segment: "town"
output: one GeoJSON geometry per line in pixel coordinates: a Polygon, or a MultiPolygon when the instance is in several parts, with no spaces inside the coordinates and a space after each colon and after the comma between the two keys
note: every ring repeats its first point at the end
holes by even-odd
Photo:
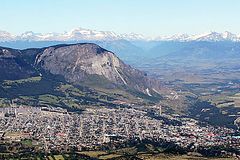
{"type": "Polygon", "coordinates": [[[156,141],[163,140],[167,142],[171,142],[176,144],[183,148],[189,148],[193,150],[200,147],[223,146],[231,146],[238,150],[240,149],[240,136],[236,135],[236,130],[222,127],[216,127],[205,124],[201,124],[197,121],[193,119],[176,115],[168,115],[161,112],[161,108],[156,110],[155,117],[151,117],[144,109],[134,107],[130,108],[121,108],[121,107],[113,109],[103,108],[91,108],[87,109],[80,114],[79,113],[69,112],[67,110],[60,108],[34,107],[23,106],[12,106],[14,107],[0,108],[0,131],[1,141],[8,142],[15,142],[28,139],[30,140],[34,140],[34,145],[38,147],[39,150],[43,150],[47,153],[53,151],[66,152],[73,148],[78,151],[96,149],[99,147],[109,143],[122,143],[134,138],[139,140],[148,139],[156,141]]]}

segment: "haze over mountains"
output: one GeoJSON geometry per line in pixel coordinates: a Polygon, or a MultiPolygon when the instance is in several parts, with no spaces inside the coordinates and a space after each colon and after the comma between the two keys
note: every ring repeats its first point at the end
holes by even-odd
{"type": "Polygon", "coordinates": [[[11,41],[64,41],[68,41],[91,40],[109,40],[107,41],[116,40],[127,40],[134,41],[139,40],[144,41],[181,41],[185,42],[190,41],[232,41],[237,42],[235,41],[240,41],[240,35],[236,34],[226,31],[222,33],[214,32],[207,32],[207,33],[191,35],[187,34],[178,34],[170,36],[159,36],[154,38],[148,37],[142,36],[144,35],[134,33],[126,34],[118,34],[114,32],[110,31],[99,31],[81,28],[77,28],[70,31],[62,33],[36,33],[32,31],[28,31],[21,34],[17,35],[12,34],[6,31],[0,31],[0,42],[11,41]]]}

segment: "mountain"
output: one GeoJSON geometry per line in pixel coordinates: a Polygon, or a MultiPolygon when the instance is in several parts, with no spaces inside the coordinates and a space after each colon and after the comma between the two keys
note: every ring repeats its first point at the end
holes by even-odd
{"type": "Polygon", "coordinates": [[[156,60],[157,56],[160,59],[174,59],[180,61],[188,60],[192,59],[196,60],[215,61],[219,61],[239,59],[240,57],[240,43],[238,42],[226,41],[218,41],[214,42],[204,41],[196,41],[184,42],[170,41],[166,42],[160,42],[150,50],[148,51],[152,54],[148,54],[150,59],[151,58],[156,60]]]}
{"type": "Polygon", "coordinates": [[[183,42],[196,41],[206,41],[210,42],[223,41],[232,41],[237,42],[235,41],[240,41],[240,35],[237,35],[227,31],[226,31],[222,33],[215,32],[211,32],[200,34],[191,35],[185,34],[179,34],[171,36],[165,36],[156,38],[155,40],[162,41],[179,41],[183,42]]]}
{"type": "Polygon", "coordinates": [[[197,35],[192,36],[190,39],[190,40],[195,41],[193,40],[198,41],[239,41],[240,39],[240,37],[235,34],[233,34],[227,31],[223,32],[225,33],[221,33],[213,32],[197,35]]]}
{"type": "Polygon", "coordinates": [[[25,32],[19,35],[13,35],[9,33],[4,31],[0,31],[0,41],[49,41],[72,41],[91,40],[103,40],[108,41],[125,39],[126,40],[142,40],[146,38],[142,35],[133,33],[127,34],[118,34],[114,32],[108,31],[99,31],[81,28],[77,28],[68,32],[60,33],[37,33],[30,31],[25,32]]]}
{"type": "Polygon", "coordinates": [[[15,36],[8,32],[4,31],[1,31],[0,29],[0,42],[9,41],[14,41],[15,40],[15,36]]]}
{"type": "Polygon", "coordinates": [[[107,50],[106,50],[95,44],[85,43],[80,44],[72,45],[62,45],[52,46],[45,49],[36,56],[35,62],[35,66],[40,67],[46,71],[48,71],[53,74],[60,75],[64,76],[67,81],[74,83],[79,84],[89,80],[89,75],[97,75],[99,79],[104,79],[116,84],[124,86],[130,86],[137,89],[147,89],[147,77],[144,73],[129,66],[124,63],[113,53],[107,50]]]}
{"type": "Polygon", "coordinates": [[[18,50],[11,49],[7,48],[0,47],[0,80],[7,79],[5,80],[10,80],[17,79],[26,78],[30,76],[34,76],[35,72],[36,73],[33,67],[27,62],[26,62],[24,58],[20,58],[21,54],[22,53],[18,50]]]}
{"type": "Polygon", "coordinates": [[[42,96],[46,96],[51,98],[58,99],[62,97],[59,106],[67,101],[70,96],[73,101],[77,100],[79,103],[88,104],[91,102],[92,105],[97,104],[107,105],[111,101],[119,99],[121,100],[128,101],[141,102],[138,98],[144,99],[150,102],[157,102],[161,96],[159,94],[160,85],[159,81],[149,78],[146,73],[133,68],[123,62],[112,52],[102,48],[96,44],[90,43],[80,43],[76,44],[64,44],[41,48],[33,48],[21,50],[1,47],[0,50],[0,98],[19,98],[25,102],[22,98],[28,96],[28,103],[38,104],[42,96]],[[103,98],[100,102],[99,97],[103,98]],[[106,97],[108,97],[106,102],[106,97]]]}
{"type": "Polygon", "coordinates": [[[25,32],[20,35],[16,36],[15,40],[18,41],[48,41],[56,39],[59,39],[59,35],[56,33],[46,33],[48,34],[35,33],[31,31],[26,31],[28,32],[25,32]]]}
{"type": "Polygon", "coordinates": [[[10,33],[4,31],[0,31],[0,42],[21,41],[76,41],[114,41],[118,40],[137,41],[179,41],[183,42],[196,41],[232,41],[237,42],[235,41],[240,41],[240,35],[234,34],[230,32],[226,31],[222,33],[214,32],[207,32],[207,33],[191,35],[187,34],[178,34],[171,36],[162,36],[155,38],[146,37],[140,34],[133,33],[125,34],[118,34],[114,32],[110,31],[99,31],[81,28],[80,27],[71,30],[67,32],[59,33],[37,33],[30,31],[25,32],[19,35],[14,35],[10,33]]]}

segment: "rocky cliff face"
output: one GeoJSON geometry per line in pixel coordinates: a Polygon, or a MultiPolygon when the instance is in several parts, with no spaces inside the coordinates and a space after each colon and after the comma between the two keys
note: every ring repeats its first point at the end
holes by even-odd
{"type": "Polygon", "coordinates": [[[78,45],[73,45],[57,46],[46,48],[43,52],[38,55],[36,59],[35,64],[52,73],[53,74],[59,74],[64,76],[68,80],[76,83],[84,80],[84,76],[87,74],[93,75],[94,74],[101,76],[103,76],[109,80],[116,83],[126,83],[117,70],[120,66],[122,62],[112,53],[106,50],[105,50],[94,44],[76,44],[78,45]]]}
{"type": "Polygon", "coordinates": [[[115,54],[102,48],[97,45],[87,43],[89,44],[62,45],[58,46],[54,46],[47,48],[37,55],[35,62],[35,66],[36,65],[48,71],[53,74],[63,75],[68,81],[75,83],[80,83],[86,80],[89,75],[95,75],[100,76],[116,84],[126,86],[130,86],[135,88],[142,89],[147,88],[147,79],[146,75],[142,72],[132,68],[128,65],[124,64],[115,54]]]}

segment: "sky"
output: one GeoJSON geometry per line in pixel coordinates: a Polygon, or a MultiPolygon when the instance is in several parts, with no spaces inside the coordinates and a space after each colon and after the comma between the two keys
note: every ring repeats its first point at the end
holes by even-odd
{"type": "Polygon", "coordinates": [[[227,31],[239,34],[240,32],[240,0],[0,0],[0,29],[15,34],[19,34],[28,31],[33,31],[38,33],[59,32],[69,31],[71,29],[80,27],[90,29],[102,31],[113,31],[117,33],[130,33],[132,32],[142,34],[146,36],[151,36],[170,35],[183,33],[192,34],[197,34],[212,31],[222,32],[227,31]]]}

